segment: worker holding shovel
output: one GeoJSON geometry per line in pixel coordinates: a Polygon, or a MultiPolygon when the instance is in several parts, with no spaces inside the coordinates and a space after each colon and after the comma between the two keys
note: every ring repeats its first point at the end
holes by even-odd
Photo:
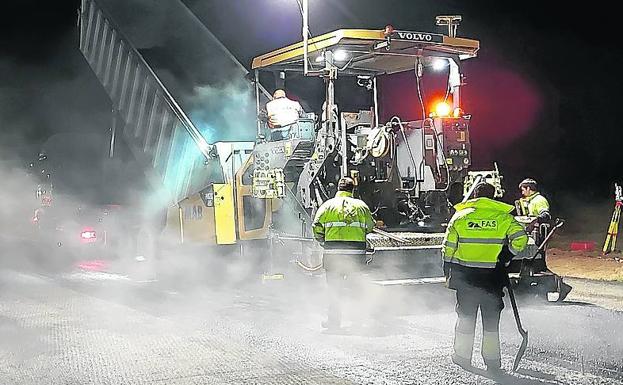
{"type": "Polygon", "coordinates": [[[477,313],[480,308],[483,324],[483,337],[481,353],[490,374],[499,374],[501,370],[501,359],[499,333],[500,313],[504,306],[502,288],[508,284],[504,263],[509,261],[500,260],[506,248],[514,255],[521,252],[527,245],[528,237],[523,228],[511,214],[513,206],[494,200],[495,187],[486,183],[480,183],[473,191],[474,198],[455,205],[456,212],[449,223],[444,240],[443,249],[444,270],[449,288],[456,290],[457,301],[456,308],[458,316],[455,331],[453,362],[466,369],[471,368],[471,362],[477,313]]]}

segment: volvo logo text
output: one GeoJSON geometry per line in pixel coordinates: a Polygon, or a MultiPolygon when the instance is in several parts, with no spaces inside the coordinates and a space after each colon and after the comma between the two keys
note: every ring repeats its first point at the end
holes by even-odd
{"type": "Polygon", "coordinates": [[[397,33],[400,39],[408,40],[421,41],[425,41],[429,42],[433,41],[433,36],[430,34],[421,33],[409,32],[399,32],[401,31],[397,32],[397,33]]]}

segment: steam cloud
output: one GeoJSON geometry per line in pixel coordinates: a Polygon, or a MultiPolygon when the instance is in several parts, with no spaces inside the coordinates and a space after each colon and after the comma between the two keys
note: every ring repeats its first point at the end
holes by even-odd
{"type": "Polygon", "coordinates": [[[255,107],[251,84],[244,79],[247,72],[223,48],[210,32],[183,3],[177,0],[164,4],[143,0],[124,1],[104,0],[99,2],[111,14],[113,18],[154,70],[164,84],[177,100],[196,126],[204,133],[208,142],[224,140],[253,140],[255,136],[255,107]]]}

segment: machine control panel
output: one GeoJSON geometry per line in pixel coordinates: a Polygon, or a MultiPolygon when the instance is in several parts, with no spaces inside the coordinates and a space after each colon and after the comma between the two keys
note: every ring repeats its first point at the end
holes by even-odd
{"type": "Polygon", "coordinates": [[[469,138],[469,119],[464,116],[459,118],[445,118],[441,119],[441,126],[443,134],[443,147],[446,160],[448,166],[451,171],[460,171],[468,168],[471,164],[471,146],[469,138]]]}

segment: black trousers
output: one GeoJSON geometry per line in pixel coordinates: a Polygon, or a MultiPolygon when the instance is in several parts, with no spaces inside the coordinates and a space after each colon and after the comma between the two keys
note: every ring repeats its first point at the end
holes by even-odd
{"type": "Polygon", "coordinates": [[[499,368],[501,364],[499,329],[500,314],[504,306],[501,290],[493,290],[489,288],[468,285],[456,288],[456,310],[458,317],[455,328],[454,356],[464,361],[471,362],[478,311],[480,309],[483,326],[483,330],[481,354],[487,367],[499,368]]]}

